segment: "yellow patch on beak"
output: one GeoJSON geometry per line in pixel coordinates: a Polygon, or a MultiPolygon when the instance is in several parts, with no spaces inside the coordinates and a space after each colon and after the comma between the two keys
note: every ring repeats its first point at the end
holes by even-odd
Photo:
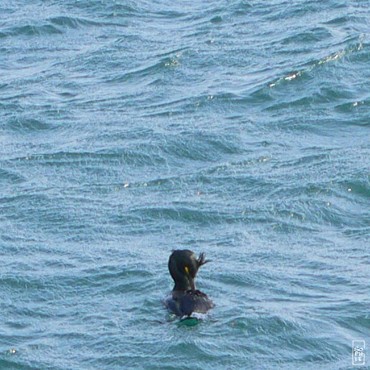
{"type": "Polygon", "coordinates": [[[188,266],[185,266],[184,271],[185,269],[186,274],[189,275],[189,270],[188,266]]]}

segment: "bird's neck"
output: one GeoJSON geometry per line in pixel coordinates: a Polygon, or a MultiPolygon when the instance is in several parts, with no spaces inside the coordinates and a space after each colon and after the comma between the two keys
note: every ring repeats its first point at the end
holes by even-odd
{"type": "Polygon", "coordinates": [[[173,290],[174,291],[184,291],[191,290],[192,288],[188,279],[186,278],[182,278],[184,279],[176,280],[175,283],[173,290]]]}

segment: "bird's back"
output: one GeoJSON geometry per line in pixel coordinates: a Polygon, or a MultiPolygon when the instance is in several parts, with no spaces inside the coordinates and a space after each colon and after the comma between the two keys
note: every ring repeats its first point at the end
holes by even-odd
{"type": "Polygon", "coordinates": [[[178,316],[189,316],[193,313],[206,313],[210,309],[214,307],[213,303],[206,294],[198,290],[193,291],[189,290],[178,294],[173,294],[165,303],[167,308],[172,312],[178,316]]]}

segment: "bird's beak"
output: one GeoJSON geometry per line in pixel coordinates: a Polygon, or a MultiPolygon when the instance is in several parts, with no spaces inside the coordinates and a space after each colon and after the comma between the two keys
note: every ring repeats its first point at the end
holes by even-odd
{"type": "Polygon", "coordinates": [[[190,274],[190,272],[187,266],[185,268],[186,275],[187,277],[192,291],[195,291],[195,282],[193,278],[190,274]]]}

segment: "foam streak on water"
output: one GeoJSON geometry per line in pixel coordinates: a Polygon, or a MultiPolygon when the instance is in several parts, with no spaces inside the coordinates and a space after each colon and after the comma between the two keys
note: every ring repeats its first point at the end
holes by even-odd
{"type": "Polygon", "coordinates": [[[370,346],[369,290],[370,200],[369,161],[370,54],[369,33],[370,15],[368,3],[362,0],[286,1],[139,1],[61,0],[46,1],[5,0],[0,3],[0,308],[0,369],[218,369],[350,369],[352,340],[363,339],[370,346]],[[212,262],[201,268],[198,285],[217,303],[211,314],[195,326],[177,325],[160,304],[172,286],[166,263],[173,248],[187,248],[206,253],[212,262]]]}

